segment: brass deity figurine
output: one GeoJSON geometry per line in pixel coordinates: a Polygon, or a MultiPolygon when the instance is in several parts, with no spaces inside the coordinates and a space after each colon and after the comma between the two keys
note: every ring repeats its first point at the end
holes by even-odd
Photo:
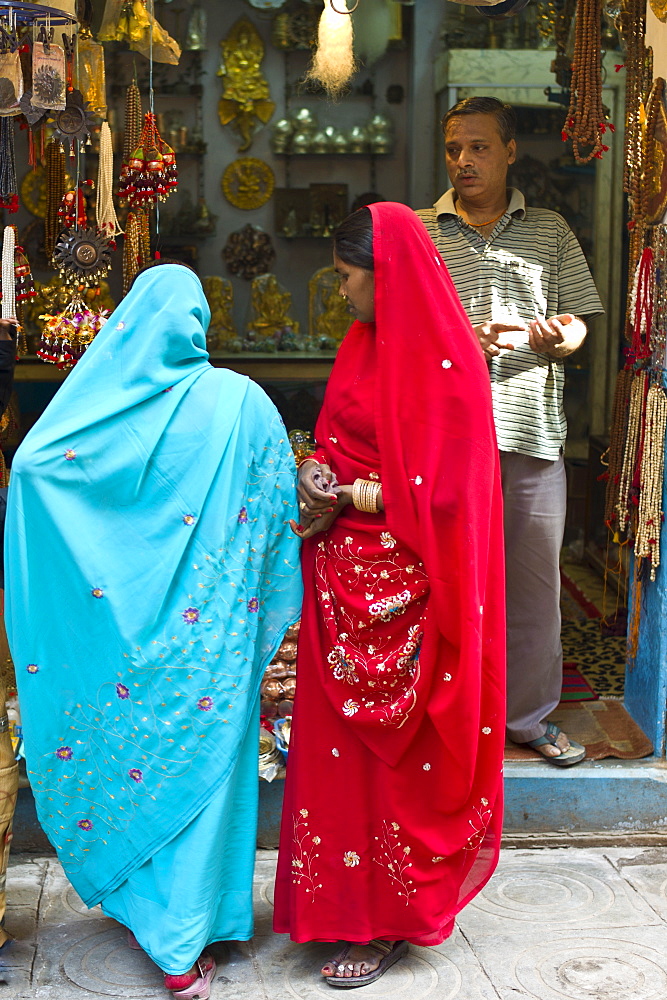
{"type": "Polygon", "coordinates": [[[247,348],[255,351],[298,350],[300,346],[298,342],[299,323],[290,317],[292,298],[291,293],[283,289],[273,274],[265,274],[253,279],[251,287],[251,303],[252,317],[247,326],[247,348]]]}
{"type": "Polygon", "coordinates": [[[246,151],[250,146],[258,123],[266,124],[275,111],[275,103],[270,100],[269,84],[261,72],[260,65],[264,56],[264,45],[253,24],[244,17],[236,23],[226,38],[220,42],[222,57],[217,75],[223,77],[224,87],[222,96],[218,106],[219,119],[222,125],[231,125],[243,138],[238,152],[246,151]]]}
{"type": "Polygon", "coordinates": [[[352,322],[346,300],[339,295],[340,279],[332,267],[326,267],[315,272],[309,281],[309,331],[311,346],[317,350],[336,350],[345,336],[352,322]]]}
{"type": "Polygon", "coordinates": [[[206,337],[208,350],[223,350],[237,352],[241,349],[241,343],[237,335],[232,316],[233,298],[233,287],[231,281],[216,275],[205,277],[202,282],[204,290],[211,312],[211,318],[206,337]]]}

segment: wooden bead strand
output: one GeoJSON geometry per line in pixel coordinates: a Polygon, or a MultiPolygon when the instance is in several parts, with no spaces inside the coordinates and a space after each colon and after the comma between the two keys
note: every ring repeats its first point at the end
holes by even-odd
{"type": "Polygon", "coordinates": [[[647,397],[644,436],[639,477],[640,483],[640,490],[634,551],[637,558],[648,558],[650,562],[650,579],[654,582],[660,559],[660,538],[663,515],[662,505],[663,497],[664,451],[665,434],[667,430],[667,400],[662,386],[654,382],[649,388],[647,397]]]}
{"type": "Polygon", "coordinates": [[[624,447],[627,431],[630,390],[634,377],[631,369],[622,368],[617,375],[612,411],[610,441],[607,457],[607,476],[604,519],[610,529],[615,530],[618,523],[619,488],[622,469],[624,447]]]}
{"type": "Polygon", "coordinates": [[[631,535],[633,526],[631,494],[634,483],[638,456],[640,452],[640,446],[643,422],[644,406],[646,396],[648,376],[646,370],[641,370],[635,375],[631,387],[626,436],[619,483],[617,508],[618,520],[618,530],[631,535]]]}
{"type": "Polygon", "coordinates": [[[46,206],[44,226],[45,232],[44,240],[46,256],[51,261],[61,230],[59,215],[61,203],[66,191],[65,178],[65,154],[61,145],[53,139],[47,146],[45,151],[46,169],[46,206]]]}
{"type": "Polygon", "coordinates": [[[608,128],[613,131],[614,127],[605,121],[606,113],[602,103],[601,58],[601,0],[577,0],[575,23],[575,34],[570,91],[570,103],[562,133],[563,140],[571,139],[575,161],[581,164],[587,163],[594,158],[600,158],[609,148],[601,139],[608,128]],[[581,150],[581,146],[591,146],[590,151],[584,155],[581,150]]]}

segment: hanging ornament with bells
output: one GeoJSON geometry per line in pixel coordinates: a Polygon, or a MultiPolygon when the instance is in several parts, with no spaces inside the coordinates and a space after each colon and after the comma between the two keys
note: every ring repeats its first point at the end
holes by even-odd
{"type": "Polygon", "coordinates": [[[81,149],[87,145],[91,145],[90,134],[92,129],[96,123],[97,117],[79,90],[73,90],[67,93],[66,107],[62,110],[49,112],[47,123],[53,130],[54,138],[62,144],[69,143],[70,149],[70,157],[74,155],[75,144],[78,143],[81,149]]]}
{"type": "Polygon", "coordinates": [[[66,280],[71,278],[85,285],[93,285],[106,276],[111,268],[111,249],[110,240],[96,228],[68,229],[61,233],[56,245],[53,257],[54,264],[61,272],[66,280]]]}
{"type": "Polygon", "coordinates": [[[144,119],[144,125],[140,138],[138,148],[133,151],[131,158],[122,165],[118,197],[134,209],[154,205],[159,201],[164,201],[178,186],[176,159],[174,151],[161,137],[157,127],[155,113],[147,112],[144,119]]]}
{"type": "Polygon", "coordinates": [[[36,353],[41,359],[55,364],[60,368],[69,368],[76,364],[108,318],[109,310],[103,309],[97,313],[87,306],[78,291],[63,310],[55,314],[42,314],[39,318],[45,322],[40,343],[36,353]]]}

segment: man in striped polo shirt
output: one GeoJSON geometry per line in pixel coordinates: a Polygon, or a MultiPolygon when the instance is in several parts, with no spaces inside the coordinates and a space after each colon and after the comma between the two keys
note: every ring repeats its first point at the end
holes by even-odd
{"type": "Polygon", "coordinates": [[[418,213],[445,262],[489,364],[503,484],[507,599],[508,734],[516,742],[530,744],[553,763],[564,767],[584,759],[586,750],[545,719],[559,702],[562,683],[559,555],[565,530],[566,486],[563,453],[567,426],[563,409],[564,358],[581,346],[586,335],[585,319],[603,311],[591,274],[577,240],[562,217],[553,211],[526,207],[522,193],[507,186],[507,170],[516,157],[515,116],[511,106],[489,97],[472,97],[456,103],[442,119],[447,170],[452,186],[431,208],[418,213]]]}

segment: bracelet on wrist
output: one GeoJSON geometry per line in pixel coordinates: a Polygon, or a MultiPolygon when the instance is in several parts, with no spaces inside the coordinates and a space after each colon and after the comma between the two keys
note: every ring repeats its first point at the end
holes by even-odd
{"type": "Polygon", "coordinates": [[[355,508],[363,512],[375,514],[379,512],[377,500],[382,487],[380,482],[358,478],[354,481],[352,489],[352,501],[355,508]]]}

